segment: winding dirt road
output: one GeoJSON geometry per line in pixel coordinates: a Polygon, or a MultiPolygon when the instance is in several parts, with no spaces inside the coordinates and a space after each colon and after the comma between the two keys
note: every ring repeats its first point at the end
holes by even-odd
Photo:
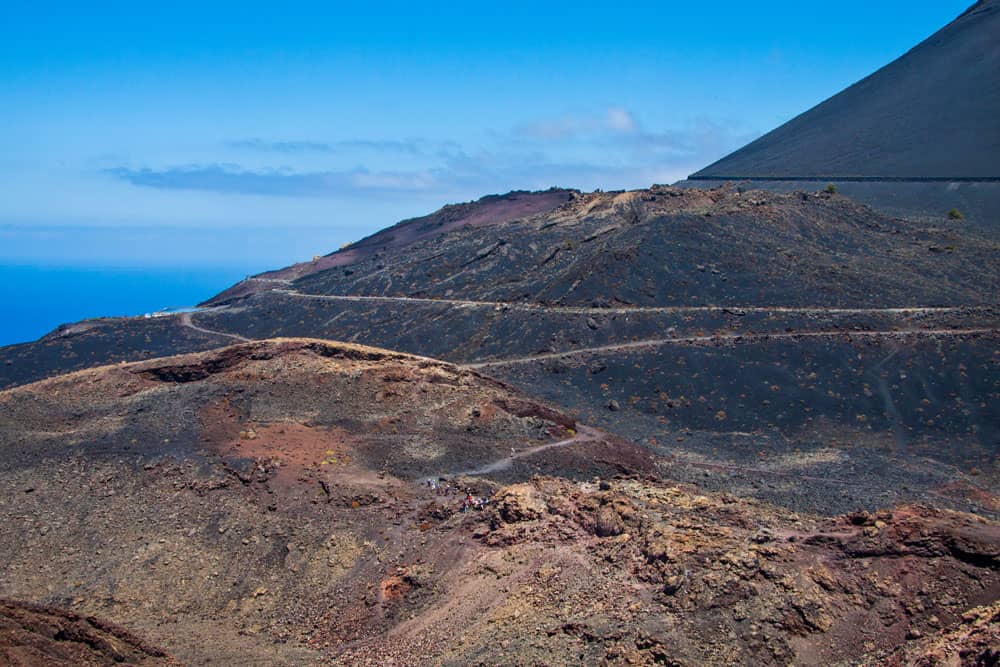
{"type": "Polygon", "coordinates": [[[498,366],[527,363],[543,360],[568,357],[581,354],[611,352],[676,344],[689,344],[719,342],[732,342],[811,338],[904,338],[908,336],[954,336],[998,333],[996,328],[971,328],[969,329],[912,329],[885,331],[854,331],[848,330],[753,334],[749,333],[737,334],[724,334],[705,336],[681,336],[670,338],[648,339],[617,344],[583,348],[507,359],[485,360],[461,365],[462,368],[479,369],[498,366]]]}
{"type": "MultiPolygon", "coordinates": [[[[573,437],[524,449],[485,465],[476,468],[440,474],[445,477],[470,476],[479,476],[507,469],[518,459],[526,458],[545,450],[570,446],[576,444],[595,441],[600,439],[604,436],[599,430],[589,426],[577,424],[577,432],[573,437]]],[[[422,483],[428,479],[435,480],[438,476],[422,479],[422,483]]]]}
{"type": "MultiPolygon", "coordinates": [[[[338,301],[353,303],[391,303],[442,304],[465,308],[481,308],[574,314],[622,314],[645,313],[725,312],[738,316],[747,313],[842,314],[870,314],[903,315],[939,314],[964,311],[974,307],[917,306],[882,308],[837,308],[770,306],[764,307],[682,306],[599,308],[430,298],[345,295],[323,295],[305,294],[295,290],[275,288],[269,291],[298,298],[338,301]]],[[[497,366],[520,364],[574,356],[673,345],[815,338],[834,338],[838,337],[899,339],[914,336],[956,336],[998,333],[1000,329],[981,327],[960,329],[935,328],[931,329],[863,330],[844,329],[817,331],[759,333],[740,333],[656,338],[560,351],[505,359],[486,359],[458,365],[467,369],[481,369],[497,366]]],[[[183,325],[202,333],[247,342],[253,340],[238,334],[210,329],[194,324],[191,313],[183,313],[180,320],[183,325]]],[[[267,282],[284,283],[288,281],[261,279],[253,279],[267,282]]]]}
{"type": "Polygon", "coordinates": [[[296,290],[275,288],[269,291],[297,298],[362,303],[410,303],[428,305],[447,305],[469,308],[481,308],[588,315],[603,314],[668,313],[725,312],[738,316],[747,313],[830,314],[850,315],[857,314],[915,315],[926,314],[942,314],[967,310],[975,306],[946,307],[940,306],[919,306],[876,308],[801,307],[777,306],[638,306],[607,308],[597,307],[548,305],[531,303],[484,301],[438,298],[373,296],[369,295],[323,295],[302,293],[296,290]]]}
{"type": "Polygon", "coordinates": [[[180,315],[180,320],[181,324],[196,331],[210,335],[229,338],[243,342],[250,342],[252,339],[236,334],[213,330],[202,327],[195,324],[192,317],[193,313],[185,312],[180,315]]]}

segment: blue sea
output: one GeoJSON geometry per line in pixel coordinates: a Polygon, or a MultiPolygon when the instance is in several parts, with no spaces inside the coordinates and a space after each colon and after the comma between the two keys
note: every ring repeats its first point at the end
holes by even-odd
{"type": "Polygon", "coordinates": [[[94,317],[139,315],[165,308],[191,306],[207,299],[242,279],[249,272],[246,267],[166,266],[135,268],[96,266],[0,265],[0,346],[34,340],[61,324],[94,317]]]}
{"type": "Polygon", "coordinates": [[[142,227],[22,224],[0,223],[0,346],[34,340],[62,324],[94,317],[139,315],[167,308],[192,306],[220,292],[250,274],[285,266],[338,247],[346,240],[363,236],[365,231],[332,225],[320,228],[285,225],[269,227],[142,227]]]}

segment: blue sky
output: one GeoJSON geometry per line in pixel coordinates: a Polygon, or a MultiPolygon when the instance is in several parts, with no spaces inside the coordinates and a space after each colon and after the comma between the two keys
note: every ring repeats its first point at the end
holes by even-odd
{"type": "Polygon", "coordinates": [[[652,3],[493,3],[476,9],[469,3],[300,3],[292,2],[48,3],[7,0],[0,8],[0,264],[166,265],[216,262],[263,270],[331,250],[402,218],[429,212],[440,205],[518,188],[633,188],[677,180],[792,117],[897,57],[959,14],[972,0],[903,1],[652,3]]]}

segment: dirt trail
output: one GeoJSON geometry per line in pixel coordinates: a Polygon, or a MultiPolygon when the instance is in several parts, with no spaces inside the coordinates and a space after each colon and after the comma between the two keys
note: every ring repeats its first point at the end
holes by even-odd
{"type": "Polygon", "coordinates": [[[243,282],[258,282],[290,285],[294,282],[289,279],[272,278],[254,277],[250,277],[243,282]]]}
{"type": "Polygon", "coordinates": [[[486,360],[462,365],[465,369],[477,369],[567,357],[580,354],[609,352],[674,344],[682,344],[708,342],[732,342],[786,339],[832,337],[873,338],[904,338],[908,336],[953,336],[1000,333],[1000,329],[992,328],[972,328],[968,329],[906,329],[887,331],[864,331],[842,330],[811,332],[771,333],[759,334],[724,334],[704,336],[681,336],[670,338],[649,339],[624,343],[592,347],[507,359],[486,360]]]}
{"type": "MultiPolygon", "coordinates": [[[[468,476],[477,476],[484,475],[509,468],[515,460],[528,457],[545,450],[569,446],[575,444],[599,440],[603,436],[600,431],[592,427],[578,424],[576,434],[570,438],[517,451],[513,454],[477,468],[442,474],[447,477],[468,476]]],[[[438,477],[431,477],[420,481],[425,483],[428,479],[432,480],[438,477]]]]}
{"type": "Polygon", "coordinates": [[[198,326],[193,321],[192,317],[193,313],[182,313],[180,317],[181,324],[192,329],[206,334],[229,338],[243,342],[251,342],[249,338],[236,334],[213,330],[198,326]]]}
{"type": "MultiPolygon", "coordinates": [[[[498,302],[410,297],[323,295],[304,294],[295,290],[277,288],[270,291],[299,298],[340,301],[357,303],[370,302],[399,303],[443,304],[461,307],[553,312],[568,314],[621,314],[659,312],[727,312],[737,315],[753,312],[767,313],[830,314],[886,314],[913,315],[964,311],[967,307],[918,306],[886,308],[759,307],[685,306],[657,307],[598,308],[498,302]]],[[[936,329],[906,329],[875,331],[840,330],[772,333],[742,333],[658,338],[504,359],[493,359],[470,362],[459,366],[466,369],[478,369],[566,357],[579,354],[610,352],[674,344],[753,341],[844,336],[863,338],[904,338],[908,336],[957,336],[1000,332],[997,328],[936,329]]],[[[180,320],[183,325],[200,332],[245,342],[252,340],[241,335],[208,329],[194,324],[191,313],[183,313],[180,320]]],[[[270,282],[285,282],[279,280],[255,279],[270,282]]]]}
{"type": "Polygon", "coordinates": [[[416,297],[398,297],[363,295],[324,295],[303,293],[296,290],[275,288],[270,291],[298,298],[353,302],[440,304],[460,307],[502,309],[587,315],[602,314],[667,313],[715,312],[727,312],[737,315],[748,313],[838,314],[846,315],[859,314],[915,315],[924,314],[940,314],[968,310],[969,306],[952,307],[916,306],[881,308],[860,308],[761,306],[640,306],[609,308],[576,306],[549,306],[544,304],[416,297]]]}

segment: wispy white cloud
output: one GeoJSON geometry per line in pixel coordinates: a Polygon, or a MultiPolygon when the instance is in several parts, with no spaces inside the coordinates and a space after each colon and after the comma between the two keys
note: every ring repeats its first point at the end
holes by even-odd
{"type": "Polygon", "coordinates": [[[514,134],[523,138],[542,141],[557,141],[570,139],[576,136],[586,128],[586,122],[570,116],[553,119],[544,119],[522,124],[514,128],[514,134]]]}
{"type": "Polygon", "coordinates": [[[621,105],[607,108],[604,113],[568,115],[556,118],[541,119],[516,126],[513,130],[515,136],[542,141],[565,141],[598,136],[609,133],[632,133],[639,130],[639,126],[631,111],[621,105]]]}
{"type": "MultiPolygon", "coordinates": [[[[518,125],[510,130],[506,140],[537,148],[557,161],[559,155],[598,155],[608,164],[626,163],[635,166],[659,167],[684,165],[693,171],[719,158],[756,137],[757,133],[747,130],[740,122],[716,118],[700,117],[692,119],[681,126],[668,128],[653,128],[641,122],[637,115],[624,105],[607,107],[602,113],[577,114],[553,118],[544,118],[518,125]]],[[[497,137],[504,139],[502,131],[497,137]]]]}
{"type": "Polygon", "coordinates": [[[394,153],[416,156],[427,155],[443,149],[454,148],[455,145],[449,142],[436,142],[420,139],[395,140],[391,139],[355,139],[330,141],[308,140],[277,140],[254,137],[223,142],[227,148],[246,151],[291,155],[312,153],[325,154],[349,154],[361,152],[394,153]]]}
{"type": "Polygon", "coordinates": [[[575,162],[582,156],[592,156],[589,162],[619,173],[627,172],[668,174],[678,179],[720,158],[758,136],[756,132],[748,130],[740,122],[718,118],[700,117],[692,119],[681,126],[655,129],[641,122],[637,115],[625,106],[611,106],[601,114],[587,114],[540,120],[515,126],[509,133],[509,139],[522,147],[535,148],[548,157],[550,163],[575,162]]]}
{"type": "Polygon", "coordinates": [[[337,151],[331,143],[319,141],[300,140],[286,141],[270,141],[259,138],[251,138],[224,142],[225,146],[232,149],[272,152],[287,154],[310,153],[332,153],[337,151]]]}
{"type": "Polygon", "coordinates": [[[364,168],[340,171],[297,172],[289,169],[248,170],[237,165],[223,164],[213,164],[162,168],[164,169],[118,167],[106,170],[106,174],[136,186],[173,190],[198,190],[222,193],[298,197],[329,197],[358,196],[399,192],[417,192],[426,190],[434,185],[434,178],[428,172],[372,172],[364,168]]]}
{"type": "Polygon", "coordinates": [[[617,132],[626,133],[633,133],[639,130],[638,124],[632,113],[627,109],[623,107],[612,107],[607,110],[607,124],[610,129],[617,132]]]}
{"type": "Polygon", "coordinates": [[[136,186],[166,190],[190,190],[229,194],[316,198],[361,198],[376,195],[390,199],[426,195],[444,201],[515,189],[532,189],[556,186],[611,189],[634,188],[679,180],[755,137],[738,123],[699,117],[680,127],[651,130],[626,106],[612,106],[599,113],[544,119],[495,133],[493,142],[479,147],[462,147],[449,143],[418,139],[404,141],[365,139],[329,142],[311,140],[279,141],[252,139],[230,142],[228,146],[258,153],[279,155],[297,167],[275,167],[255,162],[260,156],[235,164],[216,162],[158,168],[121,166],[106,169],[104,173],[136,186]],[[329,166],[333,162],[346,160],[363,165],[351,168],[329,166]]]}

